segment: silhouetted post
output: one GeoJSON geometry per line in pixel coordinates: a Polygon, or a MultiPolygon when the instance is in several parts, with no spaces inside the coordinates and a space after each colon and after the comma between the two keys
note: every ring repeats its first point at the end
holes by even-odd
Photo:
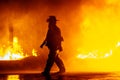
{"type": "Polygon", "coordinates": [[[12,25],[10,25],[9,28],[9,44],[12,48],[13,46],[13,34],[14,30],[12,25]]]}

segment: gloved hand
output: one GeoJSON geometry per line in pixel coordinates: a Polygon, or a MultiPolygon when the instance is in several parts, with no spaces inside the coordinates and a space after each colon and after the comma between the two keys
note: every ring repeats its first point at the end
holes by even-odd
{"type": "Polygon", "coordinates": [[[43,44],[39,46],[41,47],[39,48],[43,48],[43,44]]]}
{"type": "Polygon", "coordinates": [[[63,51],[62,47],[60,45],[59,50],[59,52],[63,51]]]}

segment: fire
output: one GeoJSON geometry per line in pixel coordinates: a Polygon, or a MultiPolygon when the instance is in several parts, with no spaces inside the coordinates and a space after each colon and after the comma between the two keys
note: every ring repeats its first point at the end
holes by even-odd
{"type": "Polygon", "coordinates": [[[37,56],[37,52],[34,48],[32,51],[32,54],[33,56],[37,56]]]}
{"type": "Polygon", "coordinates": [[[103,53],[103,55],[99,55],[103,52],[99,53],[98,52],[97,50],[95,53],[95,51],[84,54],[81,53],[76,56],[77,58],[82,59],[91,58],[98,59],[107,58],[111,56],[112,56],[112,52],[114,51],[111,50],[107,53],[103,53]]]}
{"type": "MultiPolygon", "coordinates": [[[[0,49],[0,53],[4,53],[4,55],[0,56],[0,60],[17,60],[22,59],[29,56],[29,55],[26,54],[26,56],[23,52],[23,49],[21,47],[18,42],[18,38],[16,37],[14,37],[13,40],[13,44],[8,46],[8,47],[4,49],[3,47],[1,48],[0,49]]],[[[37,56],[37,52],[34,48],[32,51],[32,55],[35,56],[37,56]]]]}
{"type": "MultiPolygon", "coordinates": [[[[76,50],[78,54],[77,53],[77,58],[83,58],[81,59],[90,58],[107,58],[111,56],[116,53],[112,53],[117,49],[118,49],[119,45],[120,45],[119,40],[120,42],[120,37],[118,36],[120,33],[120,27],[119,29],[120,23],[120,13],[119,9],[120,7],[119,0],[110,0],[100,1],[96,1],[92,0],[97,3],[93,3],[87,4],[83,4],[81,8],[82,21],[80,22],[80,26],[82,30],[81,31],[82,37],[82,41],[83,39],[81,47],[79,47],[79,44],[77,46],[77,50],[76,50]],[[117,46],[116,44],[117,42],[117,46]]],[[[78,39],[78,43],[79,43],[79,38],[78,39]]]]}
{"type": "Polygon", "coordinates": [[[78,18],[76,18],[79,20],[79,24],[78,25],[80,30],[78,34],[77,35],[76,33],[77,37],[74,42],[76,43],[73,48],[74,48],[74,51],[75,55],[73,59],[73,56],[69,63],[74,65],[70,68],[68,66],[69,70],[84,71],[120,71],[120,62],[119,64],[120,56],[120,9],[120,0],[87,0],[85,3],[81,4],[78,18]],[[74,69],[72,68],[75,67],[74,69]]]}
{"type": "Polygon", "coordinates": [[[115,4],[119,2],[119,0],[107,0],[105,1],[109,4],[115,4]]]}

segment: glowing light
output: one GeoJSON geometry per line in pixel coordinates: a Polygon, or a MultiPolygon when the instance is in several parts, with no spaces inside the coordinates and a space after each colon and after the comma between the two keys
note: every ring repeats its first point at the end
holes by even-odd
{"type": "Polygon", "coordinates": [[[105,1],[109,4],[114,4],[119,2],[119,0],[107,0],[105,1]]]}
{"type": "Polygon", "coordinates": [[[18,38],[16,37],[14,37],[13,40],[14,43],[18,43],[18,38]]]}
{"type": "MultiPolygon", "coordinates": [[[[23,52],[23,49],[21,47],[18,42],[18,38],[16,36],[15,38],[14,36],[12,45],[10,45],[6,48],[4,50],[3,46],[1,49],[0,47],[0,52],[3,53],[5,54],[1,56],[0,55],[0,60],[19,60],[29,56],[29,55],[26,54],[26,56],[23,52]]],[[[32,56],[37,56],[37,52],[34,48],[32,51],[32,56]]]]}
{"type": "Polygon", "coordinates": [[[19,75],[8,75],[7,80],[20,80],[19,75]]]}
{"type": "Polygon", "coordinates": [[[93,3],[88,4],[84,4],[81,6],[81,10],[80,15],[82,15],[82,21],[80,22],[80,26],[82,30],[81,30],[80,34],[83,36],[82,38],[82,46],[79,47],[81,44],[79,41],[81,38],[80,39],[78,38],[78,43],[77,48],[81,48],[80,50],[78,49],[76,50],[77,56],[77,58],[83,58],[81,59],[91,58],[95,58],[93,59],[100,58],[107,58],[117,53],[113,53],[117,51],[118,53],[118,48],[120,45],[120,37],[118,36],[120,33],[120,15],[120,10],[119,12],[120,4],[120,0],[111,0],[97,1],[93,0],[93,3]],[[117,46],[116,44],[117,42],[117,46]]]}
{"type": "Polygon", "coordinates": [[[118,42],[116,46],[116,47],[120,47],[120,42],[118,42]]]}
{"type": "MultiPolygon", "coordinates": [[[[120,71],[120,62],[119,64],[120,58],[119,59],[120,53],[120,15],[120,0],[87,0],[85,3],[81,4],[80,8],[80,12],[78,17],[80,17],[78,24],[78,25],[80,29],[78,34],[76,34],[77,36],[74,42],[76,43],[73,47],[75,51],[75,58],[71,60],[71,64],[73,63],[74,65],[77,64],[77,68],[76,65],[74,69],[74,70],[79,71],[83,70],[81,68],[86,69],[84,70],[89,71],[91,70],[96,71],[118,71],[116,70],[120,71]],[[83,67],[80,66],[83,64],[83,67]],[[80,64],[79,66],[78,63],[80,64]],[[88,68],[87,70],[86,67],[88,68]],[[82,21],[81,19],[82,17],[82,21]],[[85,66],[86,66],[85,68],[84,67],[85,66]],[[76,59],[78,60],[75,60],[76,59]]],[[[73,70],[73,67],[71,67],[70,70],[73,70]]]]}
{"type": "Polygon", "coordinates": [[[33,56],[37,56],[37,52],[34,48],[32,51],[32,54],[33,56]]]}
{"type": "Polygon", "coordinates": [[[83,59],[87,58],[87,55],[79,54],[78,53],[77,58],[83,59]]]}

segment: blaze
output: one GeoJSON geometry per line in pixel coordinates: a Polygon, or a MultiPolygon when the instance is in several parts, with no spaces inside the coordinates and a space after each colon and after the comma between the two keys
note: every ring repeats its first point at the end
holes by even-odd
{"type": "Polygon", "coordinates": [[[37,50],[33,49],[32,51],[32,55],[35,56],[37,56],[37,50]]]}
{"type": "Polygon", "coordinates": [[[77,19],[81,22],[79,22],[80,32],[78,35],[78,36],[75,41],[77,42],[76,49],[76,54],[72,60],[71,59],[71,64],[73,63],[74,65],[77,64],[76,66],[71,66],[73,67],[69,70],[83,71],[81,70],[92,71],[116,71],[120,70],[119,58],[120,54],[120,33],[120,0],[87,0],[88,2],[82,4],[80,8],[80,15],[82,19],[77,19]],[[72,69],[74,67],[76,68],[72,69]],[[78,37],[81,36],[80,38],[78,37]],[[78,64],[79,63],[81,64],[78,64]]]}
{"type": "MultiPolygon", "coordinates": [[[[29,56],[30,55],[28,55],[24,53],[22,48],[18,42],[18,38],[16,37],[14,37],[13,40],[12,46],[11,44],[5,48],[3,47],[0,48],[0,53],[4,53],[5,54],[0,56],[0,60],[19,60],[29,56]]],[[[32,51],[32,55],[35,56],[37,56],[37,52],[34,48],[32,51]]]]}
{"type": "Polygon", "coordinates": [[[117,49],[120,44],[119,42],[120,40],[119,33],[120,35],[120,27],[119,29],[120,23],[120,13],[119,9],[120,7],[119,0],[104,0],[106,1],[97,2],[93,4],[92,3],[90,4],[87,3],[87,4],[82,5],[81,10],[82,18],[82,22],[80,22],[80,26],[82,30],[81,31],[83,38],[83,43],[81,47],[78,46],[80,45],[77,45],[78,47],[76,51],[79,53],[77,57],[80,58],[106,58],[110,56],[112,56],[114,50],[115,51],[117,49]]]}

